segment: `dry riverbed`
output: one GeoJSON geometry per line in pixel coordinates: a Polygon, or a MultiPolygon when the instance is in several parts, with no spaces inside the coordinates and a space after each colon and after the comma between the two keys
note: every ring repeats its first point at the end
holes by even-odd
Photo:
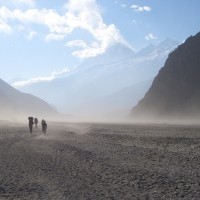
{"type": "Polygon", "coordinates": [[[187,200],[200,198],[200,126],[192,125],[149,125],[139,124],[135,125],[115,124],[78,124],[50,123],[48,127],[47,135],[43,135],[39,127],[34,129],[33,135],[30,134],[26,125],[0,124],[0,199],[3,200],[11,199],[16,200],[53,200],[104,199],[129,200],[140,199],[155,199],[159,200],[164,199],[183,199],[187,200]]]}

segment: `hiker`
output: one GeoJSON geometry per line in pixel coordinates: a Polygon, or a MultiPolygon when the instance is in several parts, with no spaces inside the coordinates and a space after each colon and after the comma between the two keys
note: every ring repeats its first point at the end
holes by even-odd
{"type": "Polygon", "coordinates": [[[38,120],[37,118],[34,118],[35,127],[37,128],[38,120]]]}
{"type": "Polygon", "coordinates": [[[33,123],[34,125],[33,117],[28,117],[29,123],[29,127],[30,133],[32,133],[33,123]]]}
{"type": "Polygon", "coordinates": [[[45,120],[43,118],[41,123],[42,127],[42,131],[45,135],[46,134],[47,126],[47,124],[45,120]]]}

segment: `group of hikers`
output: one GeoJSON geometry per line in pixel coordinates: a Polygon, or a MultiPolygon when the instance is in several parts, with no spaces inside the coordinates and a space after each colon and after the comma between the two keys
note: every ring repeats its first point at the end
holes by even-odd
{"type": "MultiPolygon", "coordinates": [[[[32,133],[34,123],[36,128],[37,128],[38,120],[37,118],[29,117],[28,116],[29,124],[29,128],[31,135],[32,133]]],[[[47,124],[45,120],[43,119],[42,118],[41,124],[42,128],[42,132],[45,134],[46,134],[47,126],[47,124]]]]}

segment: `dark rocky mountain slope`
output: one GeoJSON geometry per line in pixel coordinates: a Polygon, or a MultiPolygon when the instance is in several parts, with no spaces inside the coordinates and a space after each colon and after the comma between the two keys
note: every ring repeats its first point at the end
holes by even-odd
{"type": "Polygon", "coordinates": [[[135,119],[145,119],[149,120],[156,119],[182,119],[186,120],[190,119],[195,120],[200,117],[200,32],[194,36],[189,37],[187,40],[171,53],[169,55],[167,59],[163,68],[162,67],[145,96],[138,104],[137,106],[132,109],[131,114],[135,119]]]}

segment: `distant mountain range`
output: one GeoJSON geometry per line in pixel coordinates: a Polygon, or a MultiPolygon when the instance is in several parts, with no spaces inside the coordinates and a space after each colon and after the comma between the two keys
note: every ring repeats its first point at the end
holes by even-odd
{"type": "Polygon", "coordinates": [[[20,92],[2,80],[0,78],[0,120],[28,120],[27,117],[30,116],[41,118],[45,118],[49,119],[51,118],[55,118],[59,116],[59,113],[52,108],[51,106],[44,101],[32,95],[20,92]]]}
{"type": "Polygon", "coordinates": [[[151,119],[160,120],[195,120],[199,122],[200,116],[200,32],[197,35],[189,37],[188,39],[175,50],[171,53],[166,61],[164,66],[159,72],[145,96],[132,111],[131,115],[133,116],[135,120],[140,119],[153,120],[151,119]]]}
{"type": "Polygon", "coordinates": [[[90,117],[99,113],[99,109],[101,106],[101,117],[108,116],[108,113],[113,113],[114,117],[118,111],[128,114],[128,110],[142,98],[151,85],[151,81],[157,74],[159,70],[163,65],[169,53],[177,47],[178,42],[169,39],[157,45],[151,45],[136,53],[128,47],[120,43],[114,45],[108,49],[105,53],[86,60],[74,70],[70,73],[62,74],[62,77],[59,77],[51,81],[32,84],[19,88],[21,91],[33,94],[56,106],[62,112],[78,116],[82,114],[83,116],[92,114],[90,117]],[[132,94],[134,95],[124,95],[123,90],[127,94],[132,94]],[[148,83],[144,87],[142,86],[144,82],[148,83]],[[115,107],[115,102],[118,102],[115,107]]]}

